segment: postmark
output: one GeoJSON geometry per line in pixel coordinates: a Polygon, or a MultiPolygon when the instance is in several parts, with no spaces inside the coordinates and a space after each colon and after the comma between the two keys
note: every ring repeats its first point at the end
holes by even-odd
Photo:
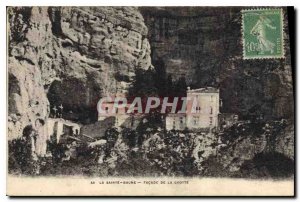
{"type": "Polygon", "coordinates": [[[242,21],[243,59],[247,59],[282,58],[284,57],[283,26],[283,20],[282,9],[273,8],[271,9],[252,9],[242,10],[242,21]]]}

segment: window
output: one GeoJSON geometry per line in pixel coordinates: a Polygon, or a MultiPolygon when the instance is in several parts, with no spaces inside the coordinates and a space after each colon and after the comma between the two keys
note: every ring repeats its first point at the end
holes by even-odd
{"type": "Polygon", "coordinates": [[[210,117],[210,125],[212,125],[213,119],[214,118],[210,117]]]}
{"type": "Polygon", "coordinates": [[[183,117],[180,117],[180,124],[183,124],[183,117]]]}
{"type": "Polygon", "coordinates": [[[213,96],[211,94],[211,98],[210,101],[213,102],[213,96]]]}
{"type": "Polygon", "coordinates": [[[108,109],[110,108],[106,107],[105,108],[106,113],[108,113],[108,109]]]}
{"type": "Polygon", "coordinates": [[[118,114],[118,108],[116,108],[116,114],[118,114]]]}
{"type": "Polygon", "coordinates": [[[214,108],[210,107],[210,114],[213,114],[213,109],[214,108]]]}

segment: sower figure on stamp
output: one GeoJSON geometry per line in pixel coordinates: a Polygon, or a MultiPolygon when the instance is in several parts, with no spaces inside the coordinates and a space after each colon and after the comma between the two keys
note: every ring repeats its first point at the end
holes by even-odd
{"type": "Polygon", "coordinates": [[[250,33],[251,34],[257,37],[258,43],[259,41],[260,52],[262,53],[265,51],[270,51],[272,55],[273,51],[274,53],[275,44],[268,40],[266,34],[266,29],[268,28],[273,29],[273,30],[277,28],[271,25],[271,20],[262,15],[260,15],[258,20],[257,22],[252,29],[250,33]]]}

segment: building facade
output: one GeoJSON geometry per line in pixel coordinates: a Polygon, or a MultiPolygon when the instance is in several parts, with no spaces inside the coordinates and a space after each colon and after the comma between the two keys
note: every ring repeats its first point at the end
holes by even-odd
{"type": "MultiPolygon", "coordinates": [[[[219,110],[220,106],[219,89],[211,87],[202,88],[196,89],[191,89],[188,87],[186,95],[186,105],[180,111],[180,113],[177,112],[173,113],[168,113],[164,114],[165,120],[165,126],[166,130],[179,130],[190,129],[188,130],[207,129],[218,128],[219,119],[219,110]]],[[[130,107],[130,103],[127,103],[125,106],[116,108],[114,105],[114,99],[109,102],[103,102],[101,106],[102,112],[98,114],[98,121],[102,121],[110,117],[115,117],[115,127],[122,127],[135,128],[138,124],[143,116],[143,114],[137,113],[127,113],[127,111],[130,107]]]]}
{"type": "Polygon", "coordinates": [[[187,92],[187,96],[186,113],[182,114],[182,113],[167,114],[165,120],[166,129],[169,130],[175,129],[176,130],[182,130],[186,128],[190,130],[201,129],[209,129],[218,127],[218,120],[220,104],[219,89],[211,87],[201,88],[191,90],[188,86],[187,92]]]}
{"type": "Polygon", "coordinates": [[[47,135],[49,140],[50,136],[54,136],[58,144],[62,135],[75,135],[75,136],[80,134],[81,127],[82,126],[78,124],[71,121],[66,120],[59,118],[49,118],[47,121],[46,128],[47,126],[47,135]]]}

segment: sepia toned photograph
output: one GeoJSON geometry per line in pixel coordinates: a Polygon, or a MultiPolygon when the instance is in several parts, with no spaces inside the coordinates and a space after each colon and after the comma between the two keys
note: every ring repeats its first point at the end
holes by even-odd
{"type": "Polygon", "coordinates": [[[291,46],[294,41],[294,7],[131,7],[127,6],[113,7],[71,7],[18,7],[8,6],[7,10],[7,104],[7,195],[12,196],[294,196],[295,156],[294,50],[291,46]]]}

